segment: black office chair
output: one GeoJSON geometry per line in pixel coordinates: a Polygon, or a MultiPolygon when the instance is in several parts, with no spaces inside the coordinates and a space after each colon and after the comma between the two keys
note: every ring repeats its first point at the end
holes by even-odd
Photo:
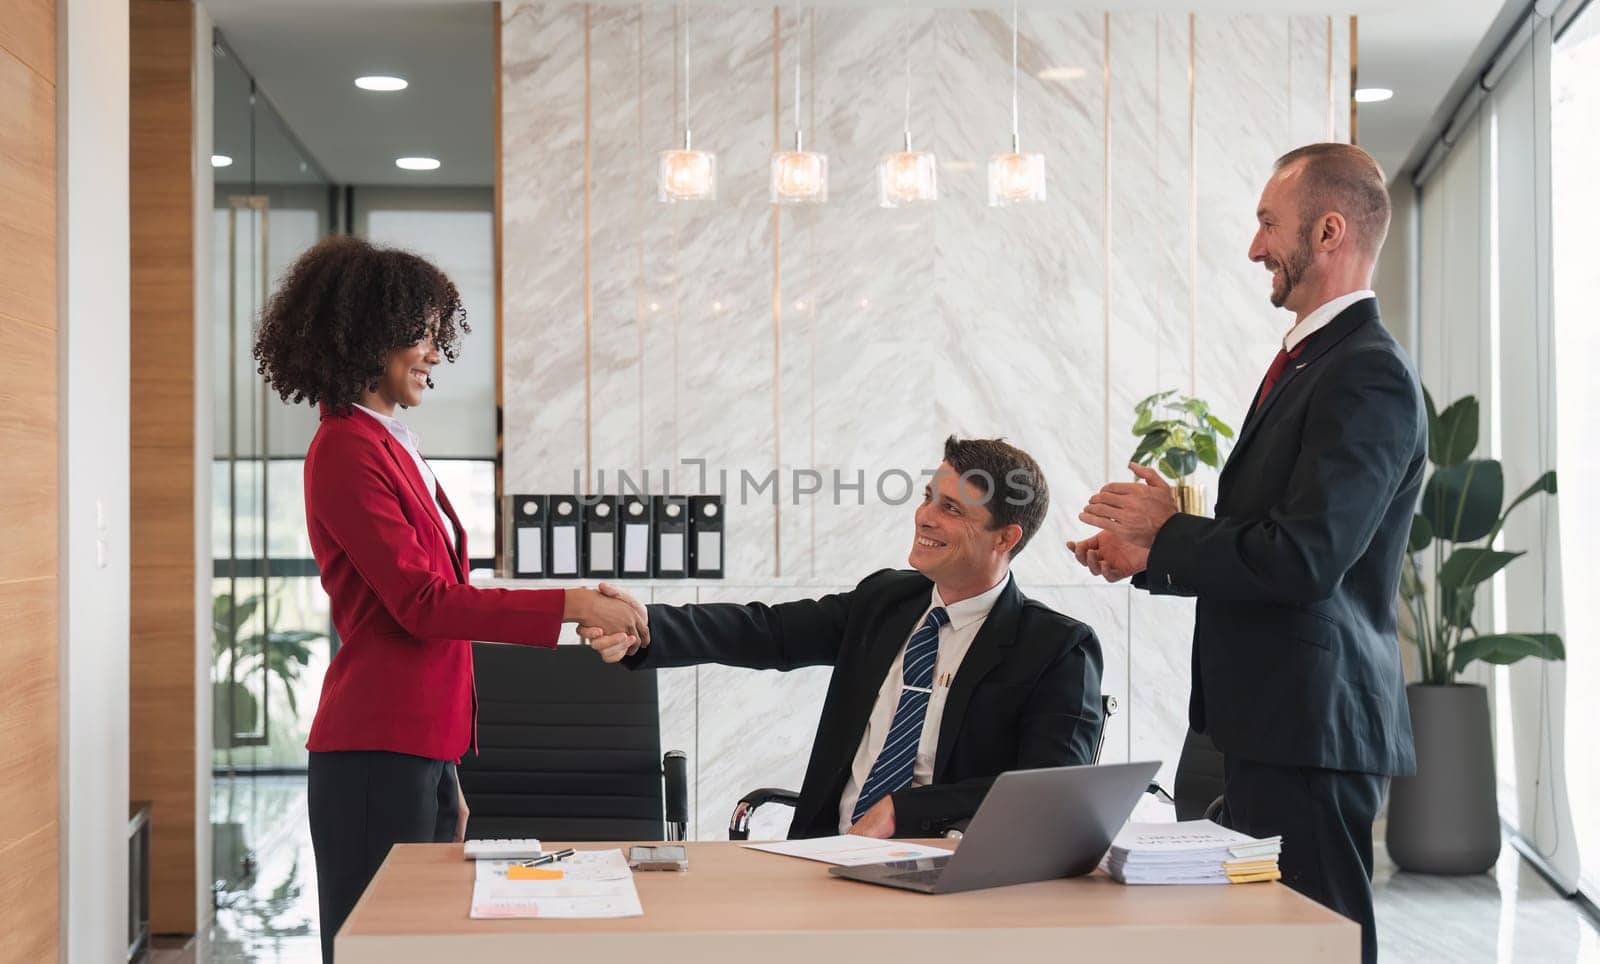
{"type": "MultiPolygon", "coordinates": [[[[728,831],[730,840],[748,840],[750,819],[757,809],[768,804],[778,804],[793,807],[798,803],[799,793],[790,790],[774,788],[763,788],[746,793],[737,803],[730,818],[728,831]]],[[[1093,762],[1097,763],[1103,750],[1106,733],[1105,723],[1114,715],[1119,705],[1115,696],[1102,695],[1102,728],[1095,749],[1093,762]]],[[[956,824],[955,832],[965,828],[966,820],[956,824]]]]}
{"type": "Polygon", "coordinates": [[[1191,729],[1187,731],[1174,779],[1174,791],[1170,794],[1158,784],[1152,782],[1147,791],[1174,805],[1178,820],[1210,819],[1215,820],[1221,812],[1223,805],[1224,773],[1221,752],[1216,749],[1209,736],[1197,733],[1191,729]]]}
{"type": "Polygon", "coordinates": [[[564,645],[553,650],[491,643],[473,644],[478,704],[478,752],[463,759],[458,770],[470,811],[467,833],[470,838],[529,838],[579,841],[684,839],[687,823],[686,757],[678,751],[661,755],[657,682],[653,671],[623,672],[605,664],[587,647],[564,645]]]}

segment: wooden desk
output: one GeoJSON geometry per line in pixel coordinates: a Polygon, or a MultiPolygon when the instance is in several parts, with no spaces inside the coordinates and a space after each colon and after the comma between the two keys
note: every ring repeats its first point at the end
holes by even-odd
{"type": "Polygon", "coordinates": [[[713,964],[845,964],[856,961],[903,961],[918,964],[1031,961],[1156,961],[1189,964],[1270,961],[1353,963],[1359,959],[1359,927],[1279,884],[1196,887],[1121,886],[1100,875],[934,897],[833,878],[824,864],[745,850],[731,842],[689,843],[689,872],[638,872],[636,880],[645,917],[607,920],[471,920],[468,915],[475,868],[454,844],[399,845],[394,849],[335,940],[338,964],[457,964],[522,961],[627,964],[661,961],[713,964]]]}

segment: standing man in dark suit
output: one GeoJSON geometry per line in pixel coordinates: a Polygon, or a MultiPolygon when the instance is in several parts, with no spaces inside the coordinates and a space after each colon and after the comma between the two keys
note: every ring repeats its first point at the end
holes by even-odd
{"type": "Polygon", "coordinates": [[[910,571],[883,570],[866,577],[850,592],[769,606],[759,603],[648,607],[650,645],[624,661],[632,668],[683,666],[707,661],[765,670],[831,664],[834,669],[790,831],[792,838],[854,833],[878,837],[940,835],[953,824],[972,817],[996,776],[1008,770],[1091,763],[1100,740],[1102,653],[1089,627],[1024,596],[1009,573],[1010,562],[1038,530],[1048,510],[1048,490],[1040,468],[1028,454],[1000,440],[951,439],[916,511],[910,571]]]}
{"type": "Polygon", "coordinates": [[[1135,466],[1144,484],[1109,484],[1092,497],[1080,518],[1104,532],[1069,547],[1091,571],[1112,581],[1130,576],[1150,593],[1197,596],[1190,712],[1193,729],[1210,735],[1225,757],[1225,822],[1252,835],[1282,834],[1284,882],[1361,924],[1364,962],[1377,959],[1372,899],[1372,825],[1390,776],[1415,772],[1412,737],[1397,644],[1397,587],[1426,459],[1426,421],[1420,384],[1406,355],[1382,325],[1369,281],[1391,217],[1383,173],[1369,154],[1349,144],[1303,146],[1279,159],[1260,200],[1250,257],[1273,273],[1272,304],[1293,311],[1296,319],[1258,392],[1220,480],[1215,519],[1179,514],[1160,474],[1135,466]]]}

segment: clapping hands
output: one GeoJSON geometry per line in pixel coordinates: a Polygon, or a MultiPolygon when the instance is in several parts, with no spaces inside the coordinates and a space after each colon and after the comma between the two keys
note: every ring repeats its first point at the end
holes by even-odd
{"type": "Polygon", "coordinates": [[[1079,517],[1080,521],[1104,530],[1085,540],[1067,542],[1067,548],[1091,573],[1114,583],[1147,569],[1150,548],[1161,528],[1176,512],[1170,488],[1157,471],[1131,463],[1130,468],[1141,481],[1134,483],[1110,483],[1092,496],[1079,517]]]}
{"type": "Polygon", "coordinates": [[[648,616],[643,606],[630,595],[613,585],[601,582],[598,589],[569,589],[567,593],[566,618],[578,624],[577,633],[586,645],[594,649],[606,663],[614,663],[634,654],[649,644],[648,616]]]}

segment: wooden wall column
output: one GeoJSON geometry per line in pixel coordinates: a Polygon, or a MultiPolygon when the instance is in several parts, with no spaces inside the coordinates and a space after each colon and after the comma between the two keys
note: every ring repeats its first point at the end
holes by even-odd
{"type": "Polygon", "coordinates": [[[130,413],[131,530],[130,691],[130,793],[133,799],[152,801],[151,924],[153,933],[194,933],[197,929],[197,821],[209,822],[209,814],[197,812],[196,682],[195,501],[195,223],[194,200],[195,10],[192,0],[132,0],[130,11],[131,396],[130,413]]]}
{"type": "Polygon", "coordinates": [[[53,961],[59,954],[59,751],[58,420],[56,0],[0,0],[0,346],[0,534],[0,796],[0,960],[53,961]]]}

